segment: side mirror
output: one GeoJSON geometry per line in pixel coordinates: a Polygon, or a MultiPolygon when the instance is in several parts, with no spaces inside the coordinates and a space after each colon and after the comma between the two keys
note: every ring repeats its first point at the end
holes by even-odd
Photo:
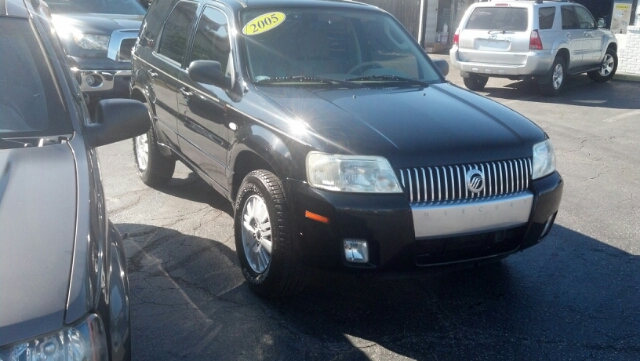
{"type": "Polygon", "coordinates": [[[197,82],[212,85],[225,89],[230,89],[230,79],[224,75],[221,68],[221,64],[217,61],[203,60],[197,60],[190,63],[187,71],[191,79],[197,82]]]}
{"type": "Polygon", "coordinates": [[[435,59],[433,61],[436,66],[442,74],[443,76],[447,76],[449,72],[449,64],[446,60],[442,59],[435,59]]]}
{"type": "Polygon", "coordinates": [[[94,123],[85,125],[83,133],[86,143],[92,147],[96,147],[117,142],[123,140],[131,138],[146,133],[150,127],[150,117],[146,106],[142,103],[136,100],[124,99],[106,99],[101,101],[97,104],[95,112],[94,123]]]}
{"type": "Polygon", "coordinates": [[[597,22],[597,26],[598,28],[602,28],[606,27],[606,23],[604,19],[603,18],[599,18],[597,22]]]}

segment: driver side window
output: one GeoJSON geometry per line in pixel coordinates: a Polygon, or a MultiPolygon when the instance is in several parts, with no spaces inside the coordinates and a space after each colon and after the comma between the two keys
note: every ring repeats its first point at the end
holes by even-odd
{"type": "Polygon", "coordinates": [[[579,24],[581,29],[594,29],[596,26],[595,22],[591,14],[585,9],[581,7],[576,6],[575,9],[579,24]]]}

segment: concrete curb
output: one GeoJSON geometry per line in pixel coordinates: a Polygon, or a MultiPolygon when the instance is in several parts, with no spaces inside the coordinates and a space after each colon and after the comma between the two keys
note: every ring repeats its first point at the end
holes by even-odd
{"type": "Polygon", "coordinates": [[[631,81],[640,82],[640,74],[620,73],[616,73],[613,78],[613,80],[620,81],[631,81]]]}

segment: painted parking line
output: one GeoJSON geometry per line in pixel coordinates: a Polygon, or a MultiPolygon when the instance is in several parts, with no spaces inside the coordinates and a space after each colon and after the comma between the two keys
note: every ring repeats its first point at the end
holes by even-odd
{"type": "Polygon", "coordinates": [[[603,122],[607,122],[612,123],[610,122],[615,122],[622,119],[634,116],[640,116],[640,108],[639,110],[635,110],[628,112],[609,118],[603,120],[603,122]]]}

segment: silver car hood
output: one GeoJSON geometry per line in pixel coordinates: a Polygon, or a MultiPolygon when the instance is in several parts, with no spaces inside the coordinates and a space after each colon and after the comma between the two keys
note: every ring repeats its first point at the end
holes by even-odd
{"type": "Polygon", "coordinates": [[[75,159],[69,144],[56,144],[39,147],[0,150],[0,346],[59,329],[63,325],[73,253],[76,222],[76,174],[75,159]]]}

